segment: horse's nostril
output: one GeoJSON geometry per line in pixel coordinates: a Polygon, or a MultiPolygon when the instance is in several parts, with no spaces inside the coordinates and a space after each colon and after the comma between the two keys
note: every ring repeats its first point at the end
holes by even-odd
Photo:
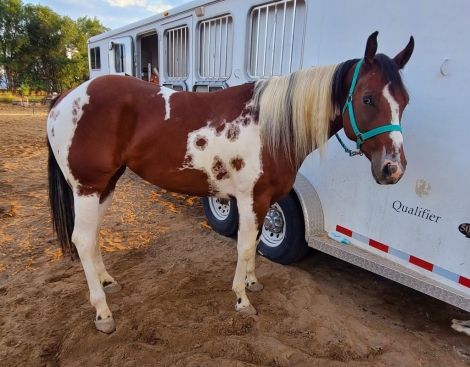
{"type": "Polygon", "coordinates": [[[398,170],[398,166],[397,165],[388,163],[389,164],[386,164],[383,170],[384,173],[386,177],[389,177],[393,175],[398,170]]]}

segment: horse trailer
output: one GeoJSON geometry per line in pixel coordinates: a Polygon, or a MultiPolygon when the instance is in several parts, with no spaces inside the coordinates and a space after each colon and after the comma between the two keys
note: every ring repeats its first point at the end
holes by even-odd
{"type": "MultiPolygon", "coordinates": [[[[373,31],[380,30],[381,49],[399,52],[412,34],[416,41],[415,52],[402,74],[412,101],[403,114],[402,123],[408,163],[407,172],[398,184],[382,186],[371,180],[368,160],[358,155],[351,158],[334,138],[328,142],[323,159],[316,150],[303,162],[291,194],[272,206],[264,222],[258,252],[274,261],[285,264],[300,260],[309,246],[437,298],[470,312],[470,201],[468,196],[469,168],[465,169],[470,152],[465,133],[467,110],[464,97],[470,95],[470,70],[468,66],[470,38],[467,16],[470,6],[466,0],[447,1],[441,0],[394,1],[376,0],[343,1],[339,0],[197,0],[123,27],[93,37],[88,40],[90,78],[108,74],[121,74],[149,81],[152,73],[159,74],[160,83],[177,91],[210,92],[233,86],[287,74],[303,68],[340,62],[352,56],[362,57],[364,39],[373,31]]],[[[235,200],[205,197],[203,204],[206,215],[213,229],[224,235],[235,234],[238,224],[238,214],[235,200]]],[[[341,131],[339,135],[349,147],[354,145],[341,131]]]]}

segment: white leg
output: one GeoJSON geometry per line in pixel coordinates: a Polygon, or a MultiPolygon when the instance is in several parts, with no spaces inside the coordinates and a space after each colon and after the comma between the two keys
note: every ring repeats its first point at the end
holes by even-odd
{"type": "Polygon", "coordinates": [[[256,310],[250,303],[246,295],[245,288],[245,280],[247,275],[248,263],[252,261],[250,265],[250,275],[254,277],[254,259],[256,247],[256,237],[258,232],[255,215],[253,211],[253,201],[251,197],[237,197],[237,202],[239,213],[239,224],[237,248],[238,254],[238,260],[232,288],[236,294],[237,298],[237,302],[235,307],[237,311],[239,311],[250,314],[256,314],[256,310]]]}
{"type": "MultiPolygon", "coordinates": [[[[255,266],[256,248],[259,242],[259,237],[256,239],[255,246],[255,251],[254,251],[252,256],[251,257],[248,261],[247,268],[247,273],[245,283],[246,288],[250,291],[255,292],[261,291],[263,288],[263,284],[259,283],[255,275],[255,266]]],[[[257,236],[260,236],[261,232],[259,231],[258,230],[257,236]]]]}
{"type": "Polygon", "coordinates": [[[95,194],[88,196],[79,196],[74,193],[75,221],[75,227],[72,235],[72,239],[77,249],[85,273],[89,288],[91,305],[95,307],[96,313],[95,325],[98,330],[108,333],[115,331],[114,320],[107,304],[105,294],[102,288],[95,264],[96,233],[99,219],[99,197],[95,194]]]}
{"type": "Polygon", "coordinates": [[[100,247],[100,230],[103,220],[105,213],[111,204],[114,191],[111,191],[105,201],[99,204],[98,217],[98,223],[96,232],[96,236],[95,255],[94,257],[96,270],[97,270],[100,281],[105,293],[109,294],[119,292],[122,288],[109,274],[106,270],[102,258],[100,247]]]}

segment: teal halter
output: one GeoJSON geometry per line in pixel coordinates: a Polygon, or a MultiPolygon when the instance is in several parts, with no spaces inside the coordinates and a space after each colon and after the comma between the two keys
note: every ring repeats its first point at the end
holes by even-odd
{"type": "MultiPolygon", "coordinates": [[[[354,90],[356,86],[359,72],[363,62],[362,58],[358,63],[355,69],[352,82],[350,88],[349,94],[346,102],[343,108],[342,112],[343,116],[348,109],[351,125],[353,130],[357,138],[356,145],[357,149],[360,149],[365,140],[382,133],[386,132],[397,131],[402,132],[402,127],[399,125],[392,125],[392,124],[379,127],[371,130],[365,133],[361,133],[358,129],[354,114],[353,103],[352,104],[354,90]]],[[[353,152],[347,148],[340,138],[338,134],[335,134],[341,144],[347,153],[351,156],[359,154],[363,154],[359,151],[357,152],[353,152]]]]}

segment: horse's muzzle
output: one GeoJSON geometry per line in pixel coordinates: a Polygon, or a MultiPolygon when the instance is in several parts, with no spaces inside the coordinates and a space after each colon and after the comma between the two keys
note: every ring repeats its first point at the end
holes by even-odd
{"type": "Polygon", "coordinates": [[[372,173],[377,183],[382,185],[395,184],[400,180],[403,175],[405,171],[406,163],[402,165],[402,162],[398,160],[389,158],[386,158],[381,162],[379,170],[374,169],[374,165],[372,165],[372,173]]]}

